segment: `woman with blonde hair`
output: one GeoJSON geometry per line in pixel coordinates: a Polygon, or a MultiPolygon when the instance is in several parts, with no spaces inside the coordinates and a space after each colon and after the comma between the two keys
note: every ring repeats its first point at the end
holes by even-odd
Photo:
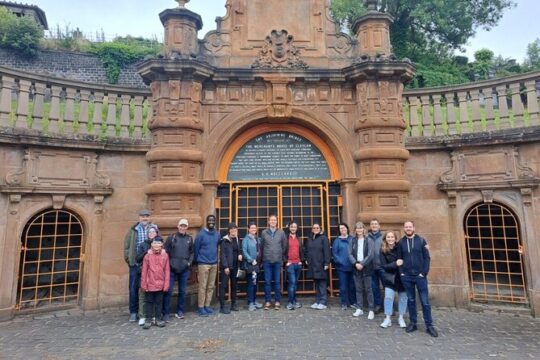
{"type": "Polygon", "coordinates": [[[407,309],[407,296],[399,275],[398,268],[403,264],[403,260],[398,259],[397,250],[397,243],[398,241],[396,235],[393,231],[387,231],[383,238],[383,240],[380,255],[380,265],[384,271],[383,278],[383,283],[385,288],[384,307],[385,319],[380,325],[381,327],[386,328],[392,325],[391,321],[391,317],[393,310],[393,306],[395,294],[398,293],[399,300],[398,307],[399,316],[398,320],[400,328],[405,328],[406,324],[403,317],[407,309]]]}

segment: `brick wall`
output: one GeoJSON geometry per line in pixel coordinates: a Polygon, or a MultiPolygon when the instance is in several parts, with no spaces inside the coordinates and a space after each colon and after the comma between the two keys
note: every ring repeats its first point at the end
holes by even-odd
{"type": "MultiPolygon", "coordinates": [[[[0,64],[3,66],[33,73],[86,82],[108,84],[105,70],[99,58],[95,55],[91,54],[66,51],[48,50],[41,50],[37,56],[33,59],[23,58],[10,50],[0,48],[0,64]]],[[[135,63],[122,69],[119,78],[118,85],[122,86],[139,88],[146,87],[136,70],[135,63]]]]}

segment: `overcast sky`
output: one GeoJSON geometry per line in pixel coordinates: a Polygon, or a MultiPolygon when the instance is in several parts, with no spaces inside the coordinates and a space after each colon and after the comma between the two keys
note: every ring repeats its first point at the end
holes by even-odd
{"type": "MultiPolygon", "coordinates": [[[[78,28],[84,33],[94,34],[102,29],[108,39],[118,35],[127,35],[163,38],[163,28],[159,19],[158,15],[163,9],[176,7],[177,3],[172,0],[61,0],[25,0],[25,2],[37,5],[46,12],[50,30],[58,25],[62,28],[68,27],[72,29],[78,28]]],[[[479,30],[476,36],[471,40],[466,53],[471,59],[474,51],[484,47],[493,50],[495,54],[514,58],[521,62],[526,55],[526,46],[540,36],[540,0],[515,0],[517,7],[507,11],[497,27],[488,32],[479,30]]],[[[202,16],[204,27],[199,33],[201,39],[206,32],[215,29],[215,17],[225,15],[225,0],[191,0],[186,7],[202,16]]]]}

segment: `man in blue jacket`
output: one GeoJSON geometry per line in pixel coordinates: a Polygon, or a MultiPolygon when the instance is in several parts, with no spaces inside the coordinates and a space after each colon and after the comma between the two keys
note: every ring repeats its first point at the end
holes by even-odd
{"type": "Polygon", "coordinates": [[[429,271],[430,263],[430,256],[426,241],[415,232],[413,221],[406,221],[404,224],[404,231],[405,235],[399,242],[397,246],[398,258],[403,260],[403,265],[399,267],[402,284],[404,285],[408,298],[408,307],[410,322],[406,328],[406,332],[410,333],[417,330],[416,288],[419,294],[422,307],[422,311],[427,333],[433,337],[437,337],[438,333],[433,325],[433,321],[431,313],[431,307],[429,303],[428,286],[427,276],[429,271]]]}
{"type": "Polygon", "coordinates": [[[206,219],[206,228],[203,228],[197,235],[195,239],[195,260],[198,265],[198,315],[205,317],[215,312],[210,306],[215,286],[217,271],[218,249],[218,245],[220,238],[220,234],[215,228],[216,219],[214,215],[208,215],[206,219]]]}

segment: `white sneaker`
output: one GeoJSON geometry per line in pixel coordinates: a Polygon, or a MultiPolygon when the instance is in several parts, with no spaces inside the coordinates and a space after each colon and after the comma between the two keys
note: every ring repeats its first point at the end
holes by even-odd
{"type": "Polygon", "coordinates": [[[380,327],[385,328],[390,327],[392,325],[390,317],[386,317],[382,323],[381,322],[380,327]]]}
{"type": "Polygon", "coordinates": [[[402,315],[400,315],[398,320],[400,328],[406,328],[406,324],[402,315]]]}
{"type": "Polygon", "coordinates": [[[140,318],[138,322],[139,327],[140,326],[143,326],[145,323],[145,318],[140,318]]]}
{"type": "Polygon", "coordinates": [[[361,309],[357,309],[353,314],[354,317],[358,317],[362,315],[363,315],[363,310],[361,309]]]}
{"type": "Polygon", "coordinates": [[[369,320],[373,320],[374,319],[374,315],[375,315],[373,311],[369,311],[367,319],[369,320]]]}
{"type": "Polygon", "coordinates": [[[317,303],[313,303],[311,306],[312,309],[318,309],[319,304],[317,303]]]}
{"type": "Polygon", "coordinates": [[[318,305],[317,309],[319,310],[323,310],[327,309],[327,306],[323,304],[318,304],[318,305]]]}

